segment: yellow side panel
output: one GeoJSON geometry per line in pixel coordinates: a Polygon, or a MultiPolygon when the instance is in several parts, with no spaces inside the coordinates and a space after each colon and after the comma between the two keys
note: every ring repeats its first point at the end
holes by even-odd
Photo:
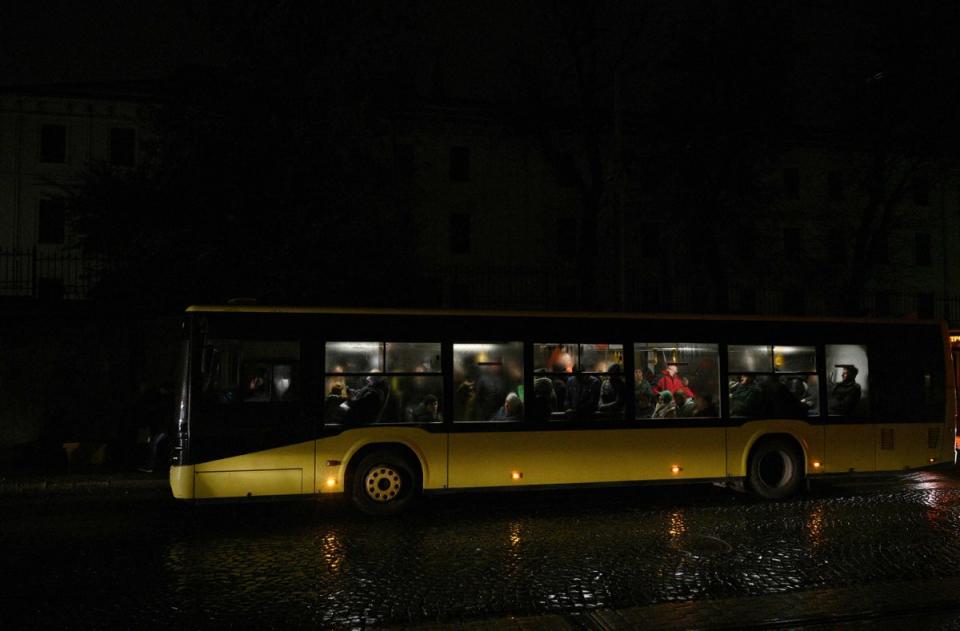
{"type": "Polygon", "coordinates": [[[877,463],[877,469],[881,471],[898,470],[926,466],[931,464],[930,459],[936,462],[942,457],[939,447],[940,442],[944,440],[943,433],[943,426],[938,424],[882,424],[874,426],[877,463]],[[892,449],[885,449],[882,443],[882,435],[884,429],[892,431],[892,449]],[[932,449],[928,445],[928,433],[930,429],[936,430],[938,434],[937,447],[932,449]]]}
{"type": "Polygon", "coordinates": [[[450,488],[468,488],[675,479],[715,478],[724,476],[723,428],[677,428],[666,429],[584,430],[512,432],[456,433],[450,435],[450,488]],[[679,471],[673,472],[673,466],[679,467],[679,471]],[[514,478],[514,472],[523,477],[514,478]]]}
{"type": "Polygon", "coordinates": [[[843,425],[826,425],[826,440],[824,464],[824,473],[840,473],[852,471],[860,472],[873,471],[877,469],[876,453],[877,443],[876,425],[859,424],[843,425]]]}
{"type": "Polygon", "coordinates": [[[205,498],[300,494],[313,492],[315,467],[314,440],[292,445],[202,463],[194,464],[195,483],[195,498],[205,498]]]}
{"type": "Polygon", "coordinates": [[[440,432],[432,433],[420,428],[383,425],[347,429],[338,435],[316,440],[316,464],[315,493],[344,493],[344,481],[347,467],[354,455],[365,446],[372,444],[403,445],[418,457],[423,474],[423,489],[444,489],[447,483],[447,434],[440,432]]]}
{"type": "Polygon", "coordinates": [[[726,455],[728,476],[738,477],[746,475],[747,459],[749,450],[758,439],[767,434],[786,434],[792,436],[800,443],[803,450],[808,474],[819,473],[810,464],[815,461],[822,462],[825,456],[824,447],[824,427],[814,426],[802,421],[778,420],[759,420],[745,423],[741,426],[727,428],[727,450],[726,455]]]}
{"type": "Polygon", "coordinates": [[[197,499],[225,497],[243,497],[300,494],[303,487],[303,469],[275,469],[271,470],[199,472],[195,476],[195,491],[197,499]]]}

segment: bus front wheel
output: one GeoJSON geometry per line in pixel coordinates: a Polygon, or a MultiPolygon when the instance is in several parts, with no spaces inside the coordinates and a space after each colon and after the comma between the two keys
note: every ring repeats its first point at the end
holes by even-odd
{"type": "Polygon", "coordinates": [[[799,489],[803,474],[802,459],[795,444],[783,438],[772,438],[760,442],[751,453],[748,475],[750,488],[757,496],[767,499],[781,499],[793,495],[799,489]]]}
{"type": "Polygon", "coordinates": [[[376,516],[395,514],[407,508],[414,500],[418,494],[418,481],[413,468],[404,456],[389,450],[370,452],[360,460],[354,471],[351,488],[351,495],[354,505],[363,513],[376,516]]]}

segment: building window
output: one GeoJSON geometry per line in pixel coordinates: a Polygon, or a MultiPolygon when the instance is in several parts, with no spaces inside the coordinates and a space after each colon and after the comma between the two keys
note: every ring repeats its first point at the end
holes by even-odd
{"type": "Polygon", "coordinates": [[[884,290],[880,290],[875,293],[875,300],[874,315],[883,317],[891,315],[891,306],[890,293],[884,290]]]}
{"type": "Polygon", "coordinates": [[[915,233],[915,261],[917,266],[929,266],[932,264],[931,249],[931,239],[929,233],[915,233]]]}
{"type": "Polygon", "coordinates": [[[640,231],[638,247],[641,257],[648,259],[660,259],[660,250],[659,246],[660,238],[660,233],[659,224],[654,222],[642,222],[640,225],[640,231]]]}
{"type": "Polygon", "coordinates": [[[64,281],[60,278],[42,277],[38,279],[37,290],[37,298],[42,302],[59,302],[64,299],[65,293],[64,281]]]}
{"type": "Polygon", "coordinates": [[[449,228],[450,246],[451,253],[456,254],[469,254],[471,249],[471,226],[470,215],[466,213],[452,213],[450,216],[449,228]]]}
{"type": "Polygon", "coordinates": [[[930,184],[928,179],[922,175],[918,175],[913,178],[912,185],[912,196],[914,204],[921,206],[929,206],[930,188],[930,184]]]}
{"type": "Polygon", "coordinates": [[[456,146],[450,148],[450,168],[449,175],[451,181],[469,181],[470,177],[470,151],[468,147],[456,146]]]}
{"type": "Polygon", "coordinates": [[[877,233],[874,237],[870,245],[869,259],[876,264],[889,264],[889,247],[888,238],[886,233],[877,233]]]}
{"type": "Polygon", "coordinates": [[[802,256],[801,231],[794,228],[785,228],[782,233],[784,248],[784,254],[787,259],[794,260],[802,256]]]}
{"type": "Polygon", "coordinates": [[[839,171],[829,171],[827,180],[828,198],[831,201],[843,201],[844,197],[844,191],[842,173],[839,171]]]}
{"type": "Polygon", "coordinates": [[[934,294],[930,292],[921,292],[917,294],[917,314],[920,319],[932,319],[934,316],[934,294]]]}
{"type": "Polygon", "coordinates": [[[38,213],[38,244],[63,244],[65,239],[65,201],[62,197],[39,200],[38,213]]]}
{"type": "Polygon", "coordinates": [[[64,163],[66,160],[66,127],[62,125],[42,125],[40,132],[40,161],[47,163],[64,163]]]}
{"type": "Polygon", "coordinates": [[[115,166],[132,167],[135,163],[135,159],[136,139],[135,130],[130,128],[112,128],[110,136],[110,163],[115,166]]]}
{"type": "Polygon", "coordinates": [[[849,246],[848,239],[843,230],[834,230],[828,233],[827,242],[827,260],[832,263],[839,264],[845,263],[846,257],[846,252],[849,246]]]}
{"type": "Polygon", "coordinates": [[[785,198],[792,199],[799,199],[799,169],[794,167],[789,168],[784,168],[782,173],[783,181],[783,192],[785,198]]]}
{"type": "Polygon", "coordinates": [[[573,155],[568,153],[564,153],[559,156],[557,165],[558,173],[558,182],[560,186],[567,188],[576,187],[580,181],[580,177],[578,167],[575,159],[573,155]]]}
{"type": "Polygon", "coordinates": [[[743,287],[739,289],[739,306],[738,313],[751,314],[757,313],[757,293],[755,288],[751,287],[743,287]]]}
{"type": "Polygon", "coordinates": [[[783,312],[789,315],[802,316],[805,312],[805,290],[801,287],[791,287],[783,290],[783,312]]]}
{"type": "Polygon", "coordinates": [[[416,173],[415,164],[415,150],[413,145],[404,143],[396,145],[395,154],[395,170],[400,176],[411,177],[416,173]]]}

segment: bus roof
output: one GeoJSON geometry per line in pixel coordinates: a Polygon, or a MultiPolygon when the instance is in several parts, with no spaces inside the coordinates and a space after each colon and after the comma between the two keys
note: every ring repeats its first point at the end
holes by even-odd
{"type": "Polygon", "coordinates": [[[244,304],[240,305],[192,305],[186,309],[186,313],[229,313],[379,316],[535,318],[608,319],[631,320],[692,320],[715,321],[831,323],[848,323],[939,325],[945,327],[945,322],[938,320],[913,318],[909,319],[852,317],[821,317],[738,315],[715,315],[675,313],[599,312],[577,311],[493,310],[440,309],[323,307],[272,306],[244,304]]]}

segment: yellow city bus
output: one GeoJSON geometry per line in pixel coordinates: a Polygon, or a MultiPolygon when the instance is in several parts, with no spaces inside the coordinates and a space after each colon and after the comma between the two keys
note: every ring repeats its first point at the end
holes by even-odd
{"type": "Polygon", "coordinates": [[[954,465],[955,399],[949,340],[940,322],[568,313],[262,307],[258,306],[196,306],[188,309],[179,416],[169,481],[175,498],[190,499],[347,495],[360,510],[372,514],[398,513],[420,494],[471,489],[535,488],[658,482],[712,482],[744,487],[762,497],[774,499],[793,495],[809,478],[840,474],[954,465]]]}

